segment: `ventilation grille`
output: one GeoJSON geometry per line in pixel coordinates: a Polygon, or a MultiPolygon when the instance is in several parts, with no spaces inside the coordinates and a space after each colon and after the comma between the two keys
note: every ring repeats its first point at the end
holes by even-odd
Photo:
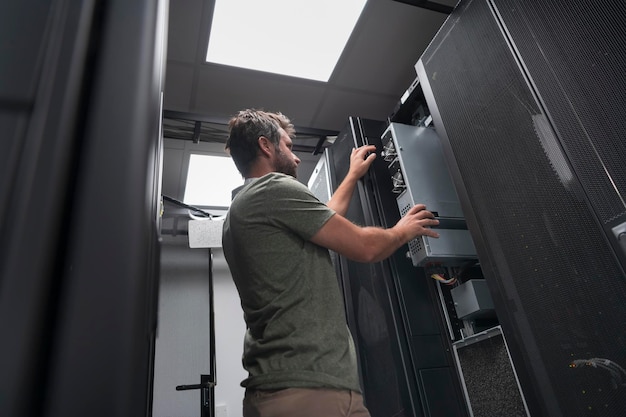
{"type": "Polygon", "coordinates": [[[626,53],[623,23],[626,19],[626,7],[620,0],[594,5],[586,1],[495,1],[523,63],[520,67],[486,1],[463,2],[432,42],[422,59],[459,173],[471,212],[488,255],[481,262],[501,304],[500,317],[512,326],[517,344],[511,345],[528,372],[528,391],[535,393],[548,415],[581,416],[585,415],[622,416],[626,397],[626,386],[608,371],[592,367],[571,367],[572,360],[602,357],[626,369],[626,277],[601,225],[624,217],[625,168],[624,126],[626,53]],[[519,67],[527,71],[540,100],[536,99],[519,67]]]}
{"type": "Polygon", "coordinates": [[[626,2],[622,1],[524,2],[517,0],[496,1],[500,13],[515,43],[515,47],[523,57],[531,72],[532,81],[541,93],[541,97],[558,129],[559,136],[579,179],[589,196],[589,200],[603,222],[608,224],[618,219],[626,220],[626,170],[624,166],[626,151],[626,118],[623,113],[626,102],[626,37],[624,33],[626,14],[626,2]],[[528,28],[528,22],[532,22],[532,28],[528,28]]]}

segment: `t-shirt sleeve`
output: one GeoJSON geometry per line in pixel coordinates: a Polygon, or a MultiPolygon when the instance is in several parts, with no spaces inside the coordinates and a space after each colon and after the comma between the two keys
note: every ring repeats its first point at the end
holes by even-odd
{"type": "Polygon", "coordinates": [[[271,193],[272,199],[270,202],[271,208],[269,212],[270,221],[280,228],[286,228],[306,240],[310,240],[335,213],[335,211],[331,209],[315,197],[306,186],[290,177],[279,177],[274,183],[275,191],[271,193]]]}

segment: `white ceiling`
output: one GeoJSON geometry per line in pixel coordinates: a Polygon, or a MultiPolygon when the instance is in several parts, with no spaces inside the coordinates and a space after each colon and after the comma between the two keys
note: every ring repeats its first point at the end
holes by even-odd
{"type": "MultiPolygon", "coordinates": [[[[188,113],[192,119],[216,121],[217,131],[236,112],[245,108],[258,108],[285,113],[298,128],[340,132],[350,116],[379,120],[386,120],[394,110],[401,96],[416,78],[414,65],[446,18],[446,14],[392,0],[369,0],[330,80],[326,83],[225,66],[205,62],[214,0],[170,0],[169,31],[164,106],[165,111],[188,113]]],[[[257,45],[267,49],[267,59],[289,60],[289,50],[281,50],[281,40],[277,39],[275,45],[257,45]]],[[[437,4],[451,6],[456,5],[456,0],[438,0],[437,4]]],[[[164,183],[181,183],[180,179],[164,178],[164,183]]],[[[166,190],[164,184],[164,192],[180,195],[182,190],[166,190]]],[[[259,22],[259,30],[263,30],[263,26],[272,22],[259,22]]],[[[319,21],[319,31],[324,31],[324,22],[319,21]]],[[[223,133],[213,140],[220,141],[224,139],[223,133]]],[[[306,19],[306,16],[296,16],[292,19],[306,19]]],[[[200,140],[207,140],[204,134],[200,140]]],[[[168,165],[167,154],[164,163],[168,165]]]]}

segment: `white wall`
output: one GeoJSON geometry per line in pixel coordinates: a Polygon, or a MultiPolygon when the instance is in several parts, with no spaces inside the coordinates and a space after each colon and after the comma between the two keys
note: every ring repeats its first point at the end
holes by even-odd
{"type": "MultiPolygon", "coordinates": [[[[153,412],[153,417],[191,417],[200,415],[200,392],[196,390],[190,391],[175,391],[177,385],[200,383],[200,374],[209,374],[209,298],[208,275],[208,249],[189,249],[187,236],[176,237],[164,235],[162,245],[158,324],[155,354],[155,370],[153,412]]],[[[227,410],[228,417],[242,417],[241,403],[244,391],[239,384],[247,375],[240,364],[245,326],[237,293],[221,249],[213,249],[214,298],[215,304],[216,378],[215,405],[227,410]]]]}
{"type": "MultiPolygon", "coordinates": [[[[243,339],[246,328],[238,294],[223,254],[222,249],[214,249],[215,299],[216,352],[217,362],[217,378],[218,382],[215,393],[216,399],[216,408],[219,409],[225,405],[228,412],[228,417],[242,417],[242,403],[244,390],[239,384],[247,375],[242,366],[243,339]]],[[[217,417],[227,417],[222,414],[217,417]]]]}

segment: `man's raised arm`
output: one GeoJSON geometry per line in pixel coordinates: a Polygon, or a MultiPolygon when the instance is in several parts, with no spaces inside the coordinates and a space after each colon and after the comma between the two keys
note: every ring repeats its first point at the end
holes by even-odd
{"type": "Polygon", "coordinates": [[[326,205],[342,216],[345,216],[351,199],[357,183],[360,178],[364,176],[376,157],[375,152],[377,148],[373,145],[367,145],[352,150],[350,158],[350,167],[348,173],[326,205]]]}
{"type": "Polygon", "coordinates": [[[354,224],[344,217],[336,214],[330,218],[326,224],[310,239],[313,243],[327,248],[357,262],[377,262],[387,258],[403,245],[415,237],[422,235],[438,238],[438,233],[430,228],[439,224],[431,212],[427,211],[425,205],[419,204],[411,208],[398,222],[395,226],[387,229],[376,227],[361,227],[354,224]]]}

